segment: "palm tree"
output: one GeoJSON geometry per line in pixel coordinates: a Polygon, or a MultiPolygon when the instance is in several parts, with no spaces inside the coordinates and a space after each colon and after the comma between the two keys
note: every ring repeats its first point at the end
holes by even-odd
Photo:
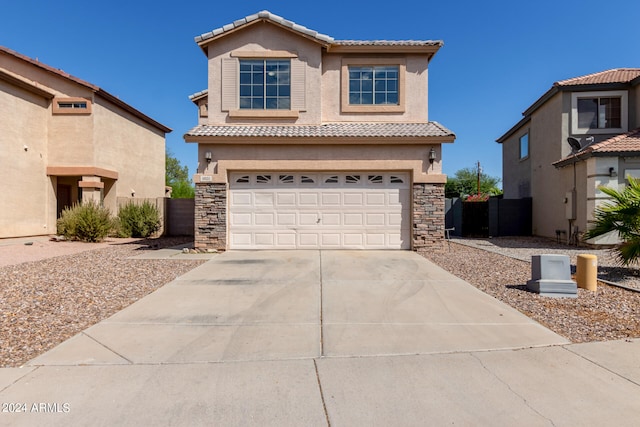
{"type": "Polygon", "coordinates": [[[585,233],[584,239],[590,239],[613,231],[617,232],[622,242],[615,248],[619,263],[625,266],[638,262],[640,258],[640,180],[628,177],[629,185],[621,191],[605,187],[598,187],[601,191],[613,199],[612,203],[607,201],[595,209],[595,225],[585,233]]]}

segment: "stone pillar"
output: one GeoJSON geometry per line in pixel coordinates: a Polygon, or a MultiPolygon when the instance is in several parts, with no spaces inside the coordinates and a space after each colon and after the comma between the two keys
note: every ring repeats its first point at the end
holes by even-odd
{"type": "Polygon", "coordinates": [[[435,248],[440,249],[444,239],[445,217],[445,207],[444,184],[413,184],[413,217],[412,232],[413,244],[412,249],[417,252],[424,252],[435,248]]]}
{"type": "Polygon", "coordinates": [[[195,202],[195,247],[201,249],[215,249],[221,251],[226,250],[226,223],[227,195],[226,184],[222,183],[196,183],[195,202]]]}

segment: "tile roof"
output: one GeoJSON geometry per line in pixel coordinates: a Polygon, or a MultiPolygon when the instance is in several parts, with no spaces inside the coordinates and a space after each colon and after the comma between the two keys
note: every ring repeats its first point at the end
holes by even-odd
{"type": "Polygon", "coordinates": [[[199,44],[220,35],[258,20],[263,20],[272,22],[283,26],[324,43],[331,43],[335,40],[327,35],[322,34],[272,13],[265,10],[235,21],[234,22],[195,37],[195,41],[199,44]]]}
{"type": "Polygon", "coordinates": [[[215,125],[200,125],[190,130],[185,136],[200,137],[262,137],[295,138],[305,137],[310,138],[329,138],[333,137],[352,138],[366,137],[377,138],[412,138],[437,137],[454,138],[455,134],[437,122],[429,122],[425,123],[330,123],[318,125],[226,125],[219,126],[215,125]]]}
{"type": "Polygon", "coordinates": [[[337,46],[437,46],[442,47],[445,43],[440,40],[336,40],[331,44],[337,46]]]}
{"type": "Polygon", "coordinates": [[[640,127],[631,131],[585,147],[581,152],[602,153],[612,153],[635,152],[640,152],[640,127]]]}
{"type": "Polygon", "coordinates": [[[621,68],[619,69],[615,69],[607,70],[583,76],[576,77],[556,82],[553,86],[565,86],[588,85],[615,83],[628,83],[640,76],[640,68],[621,68]]]}
{"type": "Polygon", "coordinates": [[[274,14],[266,10],[257,13],[235,21],[231,23],[195,37],[195,41],[200,45],[206,44],[208,40],[213,39],[221,35],[259,20],[268,21],[283,26],[326,45],[341,46],[353,46],[392,47],[396,46],[401,47],[415,47],[434,46],[441,47],[445,44],[440,40],[401,40],[397,41],[383,40],[336,40],[332,37],[318,32],[274,14]]]}
{"type": "Polygon", "coordinates": [[[579,151],[552,164],[558,167],[567,165],[572,163],[575,158],[581,160],[596,155],[605,156],[609,155],[614,156],[625,154],[632,154],[635,156],[640,155],[640,127],[633,130],[584,147],[579,151]]]}

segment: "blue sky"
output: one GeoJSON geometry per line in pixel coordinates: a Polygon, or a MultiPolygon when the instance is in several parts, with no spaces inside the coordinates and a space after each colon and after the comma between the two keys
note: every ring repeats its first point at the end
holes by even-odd
{"type": "Polygon", "coordinates": [[[486,174],[502,177],[501,146],[494,141],[522,118],[521,113],[557,81],[612,68],[640,67],[640,37],[637,28],[640,5],[639,1],[541,0],[534,2],[502,1],[449,1],[407,0],[393,4],[326,0],[315,2],[287,1],[183,2],[159,0],[116,0],[91,2],[74,0],[22,0],[4,2],[0,16],[0,44],[99,86],[174,130],[167,137],[167,147],[193,174],[196,164],[196,147],[183,141],[182,135],[196,124],[196,109],[187,96],[206,88],[206,58],[194,41],[194,37],[261,10],[266,10],[337,39],[439,39],[445,43],[430,65],[429,117],[456,132],[456,143],[444,147],[443,170],[449,174],[480,161],[486,174]]]}

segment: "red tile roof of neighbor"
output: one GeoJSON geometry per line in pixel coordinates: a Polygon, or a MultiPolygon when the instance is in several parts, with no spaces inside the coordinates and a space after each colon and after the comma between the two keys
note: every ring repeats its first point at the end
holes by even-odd
{"type": "Polygon", "coordinates": [[[640,127],[631,131],[608,139],[586,147],[582,152],[612,153],[631,152],[640,152],[640,127]]]}
{"type": "Polygon", "coordinates": [[[625,154],[629,155],[640,156],[640,127],[633,130],[607,139],[587,146],[576,153],[566,157],[552,164],[557,167],[561,167],[571,164],[576,160],[581,160],[596,155],[605,156],[609,155],[614,156],[625,154]]]}
{"type": "Polygon", "coordinates": [[[556,82],[553,86],[566,86],[587,85],[596,84],[619,83],[628,83],[640,76],[640,68],[621,68],[615,69],[607,70],[583,76],[576,77],[556,82]]]}

